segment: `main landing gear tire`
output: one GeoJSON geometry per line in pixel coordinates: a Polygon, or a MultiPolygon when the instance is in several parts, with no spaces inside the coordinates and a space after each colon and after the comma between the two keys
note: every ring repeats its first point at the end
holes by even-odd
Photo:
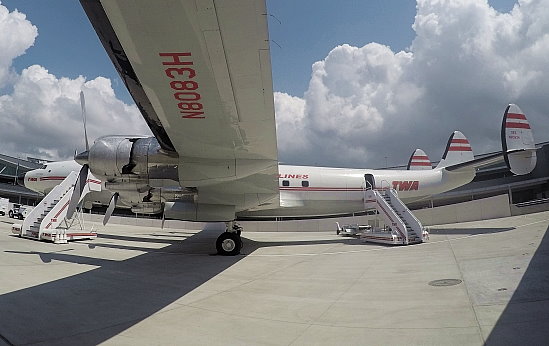
{"type": "Polygon", "coordinates": [[[226,256],[231,256],[238,255],[242,247],[242,241],[240,237],[237,233],[231,232],[223,232],[217,239],[216,243],[216,247],[218,254],[226,256]]]}
{"type": "Polygon", "coordinates": [[[12,218],[13,218],[13,212],[10,210],[8,213],[9,217],[12,218]]]}

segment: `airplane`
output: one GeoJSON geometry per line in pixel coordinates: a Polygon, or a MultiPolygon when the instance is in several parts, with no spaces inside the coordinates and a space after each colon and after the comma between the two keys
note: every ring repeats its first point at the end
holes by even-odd
{"type": "Polygon", "coordinates": [[[308,217],[359,212],[364,210],[363,193],[366,188],[395,188],[403,201],[410,201],[450,190],[468,183],[474,178],[476,168],[503,160],[515,174],[526,174],[535,167],[536,157],[532,131],[522,111],[513,103],[506,108],[502,128],[502,153],[475,160],[469,142],[459,130],[450,136],[443,158],[434,169],[376,170],[281,165],[278,160],[266,6],[264,0],[204,1],[179,0],[145,1],[112,1],[80,0],[81,4],[105,49],[154,135],[153,137],[115,135],[98,138],[93,145],[75,156],[74,161],[48,164],[45,169],[28,172],[22,179],[25,186],[37,190],[50,188],[71,170],[79,170],[82,177],[91,172],[103,185],[103,203],[112,195],[107,205],[134,208],[149,214],[164,213],[166,218],[205,222],[226,221],[226,229],[215,242],[218,254],[237,255],[242,247],[241,228],[236,222],[239,218],[291,216],[308,217]]]}

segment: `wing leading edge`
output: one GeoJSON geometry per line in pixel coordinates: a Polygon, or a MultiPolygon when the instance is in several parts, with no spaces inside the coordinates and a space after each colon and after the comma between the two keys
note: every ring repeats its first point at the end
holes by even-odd
{"type": "Polygon", "coordinates": [[[196,0],[128,0],[108,1],[80,0],[102,43],[163,150],[179,154],[179,177],[181,186],[205,187],[221,189],[228,195],[261,194],[260,203],[278,196],[278,167],[272,81],[265,1],[247,0],[204,1],[196,0]],[[244,184],[231,184],[239,180],[244,184]]]}

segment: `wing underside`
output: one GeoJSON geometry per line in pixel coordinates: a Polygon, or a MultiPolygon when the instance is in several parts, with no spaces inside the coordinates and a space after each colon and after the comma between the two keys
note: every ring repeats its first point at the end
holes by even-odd
{"type": "Polygon", "coordinates": [[[80,0],[102,43],[163,150],[179,155],[179,179],[182,186],[210,190],[223,191],[229,204],[241,200],[257,199],[259,204],[278,198],[278,166],[271,69],[265,1],[247,0],[202,1],[198,0],[129,0],[107,1],[80,0]]]}

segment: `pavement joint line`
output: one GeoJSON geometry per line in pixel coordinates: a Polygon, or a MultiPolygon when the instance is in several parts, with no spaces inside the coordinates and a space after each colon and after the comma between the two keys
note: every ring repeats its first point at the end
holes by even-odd
{"type": "Polygon", "coordinates": [[[242,315],[234,313],[190,305],[186,305],[184,306],[198,310],[211,312],[229,316],[233,316],[265,321],[278,322],[292,324],[306,325],[310,327],[312,326],[341,328],[354,329],[385,330],[434,330],[457,329],[463,329],[478,328],[478,325],[462,326],[453,326],[431,327],[420,326],[416,327],[400,327],[396,328],[386,327],[357,326],[336,325],[336,324],[312,322],[286,320],[280,319],[276,319],[258,316],[242,315]]]}
{"type": "Polygon", "coordinates": [[[301,264],[307,261],[305,260],[282,267],[279,267],[271,271],[263,273],[262,274],[233,287],[227,288],[228,289],[218,291],[207,297],[202,298],[192,302],[188,304],[183,304],[174,302],[180,306],[186,306],[196,308],[200,308],[192,305],[203,301],[212,297],[231,292],[236,289],[240,288],[251,283],[267,277],[279,272],[300,264],[301,264]]]}
{"type": "Polygon", "coordinates": [[[476,327],[483,344],[487,343],[483,334],[481,326],[474,303],[466,283],[460,264],[457,259],[456,255],[451,242],[448,242],[448,245],[452,253],[454,260],[459,272],[460,278],[462,280],[463,286],[467,295],[469,302],[469,306],[474,316],[476,323],[476,327]]]}
{"type": "MultiPolygon", "coordinates": [[[[370,268],[366,266],[361,267],[364,268],[360,274],[356,276],[354,280],[348,286],[345,290],[341,290],[341,292],[337,298],[333,300],[331,304],[321,313],[319,315],[316,319],[317,320],[323,317],[332,307],[340,302],[341,298],[345,296],[350,289],[362,279],[363,279],[366,274],[370,268]]],[[[322,324],[317,323],[312,323],[308,324],[310,325],[288,345],[293,345],[313,326],[322,326],[322,324]]],[[[335,247],[335,245],[331,247],[335,247]]]]}

